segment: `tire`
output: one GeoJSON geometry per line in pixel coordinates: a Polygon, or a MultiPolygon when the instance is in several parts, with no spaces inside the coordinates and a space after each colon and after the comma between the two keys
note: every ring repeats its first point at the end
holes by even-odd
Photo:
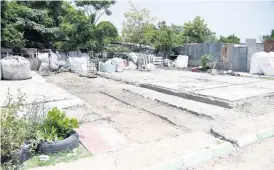
{"type": "Polygon", "coordinates": [[[57,141],[51,143],[47,142],[41,143],[39,147],[38,148],[38,152],[43,154],[47,154],[56,153],[62,151],[71,150],[79,146],[79,135],[76,133],[74,133],[67,138],[63,140],[57,141]]]}

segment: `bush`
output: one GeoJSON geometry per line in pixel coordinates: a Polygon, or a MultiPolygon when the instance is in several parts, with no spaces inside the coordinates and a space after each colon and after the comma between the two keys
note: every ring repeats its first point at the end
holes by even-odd
{"type": "Polygon", "coordinates": [[[46,141],[52,141],[61,140],[68,137],[68,136],[72,134],[74,128],[78,128],[79,126],[77,119],[73,118],[69,119],[71,118],[66,117],[65,113],[61,111],[55,107],[51,110],[48,113],[43,125],[42,125],[41,129],[43,133],[43,136],[46,141]]]}
{"type": "Polygon", "coordinates": [[[208,54],[203,54],[205,55],[201,56],[201,64],[203,68],[205,68],[209,67],[209,64],[212,60],[212,56],[208,54]]]}
{"type": "Polygon", "coordinates": [[[21,148],[25,144],[30,145],[30,150],[33,154],[37,149],[38,145],[42,142],[59,140],[69,137],[73,132],[73,128],[79,127],[77,119],[70,118],[66,117],[65,113],[56,108],[54,108],[44,115],[44,109],[43,105],[36,105],[26,106],[25,101],[25,95],[19,91],[16,98],[8,93],[7,100],[5,107],[1,108],[0,112],[1,118],[1,162],[4,169],[9,169],[15,166],[19,165],[19,160],[13,160],[13,153],[21,148]],[[25,113],[19,115],[18,113],[25,113]]]}
{"type": "Polygon", "coordinates": [[[22,118],[17,115],[18,111],[19,111],[23,108],[25,99],[23,94],[19,92],[19,94],[15,100],[10,94],[8,97],[8,101],[5,107],[4,107],[0,110],[1,118],[1,162],[6,162],[10,160],[13,152],[21,147],[21,146],[26,138],[27,134],[26,126],[27,126],[26,122],[22,118]]]}

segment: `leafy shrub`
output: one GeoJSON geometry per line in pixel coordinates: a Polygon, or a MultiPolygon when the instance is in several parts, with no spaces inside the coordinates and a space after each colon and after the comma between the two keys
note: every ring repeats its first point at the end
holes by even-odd
{"type": "Polygon", "coordinates": [[[31,153],[35,153],[38,145],[42,142],[47,141],[51,141],[63,139],[69,136],[73,132],[73,128],[79,127],[77,119],[71,119],[66,117],[65,113],[56,108],[54,108],[44,115],[44,109],[43,105],[36,105],[26,106],[25,101],[25,95],[19,91],[17,97],[13,96],[8,93],[6,106],[0,109],[1,121],[1,162],[4,169],[13,169],[13,167],[17,167],[19,164],[18,160],[13,160],[13,152],[19,149],[25,144],[29,144],[31,153]],[[19,113],[25,113],[23,114],[17,114],[19,113]]]}
{"type": "Polygon", "coordinates": [[[203,68],[209,67],[209,64],[212,60],[212,56],[208,54],[203,54],[205,55],[201,56],[201,64],[203,68]]]}
{"type": "Polygon", "coordinates": [[[17,115],[18,111],[19,111],[23,108],[25,99],[23,94],[19,92],[19,94],[17,98],[13,98],[9,93],[8,95],[8,99],[7,103],[5,107],[1,108],[0,112],[1,116],[1,162],[11,159],[12,154],[15,150],[20,148],[24,141],[27,135],[26,127],[27,125],[25,121],[17,115]]]}
{"type": "Polygon", "coordinates": [[[66,117],[65,113],[61,111],[55,107],[56,108],[51,109],[47,114],[47,117],[45,118],[43,126],[41,127],[41,131],[42,129],[44,139],[48,141],[54,141],[63,139],[67,137],[72,133],[74,128],[78,128],[79,126],[77,119],[73,118],[69,119],[71,118],[66,117]]]}

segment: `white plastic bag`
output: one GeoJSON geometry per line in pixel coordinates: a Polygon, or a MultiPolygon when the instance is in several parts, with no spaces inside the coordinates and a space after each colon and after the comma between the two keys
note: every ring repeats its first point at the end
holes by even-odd
{"type": "Polygon", "coordinates": [[[115,64],[110,61],[112,60],[109,60],[104,63],[99,63],[99,67],[101,72],[104,72],[111,73],[115,72],[116,68],[115,64]]]}
{"type": "Polygon", "coordinates": [[[259,53],[255,53],[251,56],[250,67],[250,73],[255,74],[262,74],[263,72],[260,66],[259,61],[260,57],[265,56],[266,56],[269,54],[265,52],[257,52],[259,53]]]}
{"type": "Polygon", "coordinates": [[[136,53],[128,53],[130,54],[126,54],[128,55],[128,59],[129,61],[133,61],[134,64],[137,64],[138,55],[137,57],[136,53]]]}
{"type": "Polygon", "coordinates": [[[49,63],[49,53],[39,53],[38,55],[38,59],[42,62],[40,63],[49,63]]]}
{"type": "Polygon", "coordinates": [[[110,61],[112,61],[112,63],[114,63],[116,67],[116,71],[118,72],[122,72],[124,70],[125,66],[123,59],[119,58],[114,58],[110,61]]]}
{"type": "Polygon", "coordinates": [[[39,69],[39,74],[42,75],[48,75],[50,70],[49,68],[49,64],[44,62],[42,62],[39,69]]]}
{"type": "Polygon", "coordinates": [[[50,70],[52,70],[57,71],[59,67],[58,64],[58,56],[54,53],[51,51],[50,54],[50,70]]]}
{"type": "Polygon", "coordinates": [[[69,61],[71,72],[77,73],[81,73],[80,72],[82,68],[81,69],[81,64],[85,64],[87,65],[88,58],[86,57],[69,57],[69,61]]]}
{"type": "Polygon", "coordinates": [[[259,59],[259,65],[264,75],[270,76],[274,76],[274,53],[267,53],[267,55],[260,56],[259,59]]]}
{"type": "Polygon", "coordinates": [[[27,79],[32,78],[30,67],[30,62],[26,59],[24,57],[16,56],[8,56],[10,57],[6,57],[0,60],[0,62],[2,69],[2,78],[6,80],[23,80],[27,79]]]}
{"type": "Polygon", "coordinates": [[[188,66],[188,61],[189,57],[185,55],[179,55],[175,61],[175,67],[178,68],[187,68],[188,66]]]}
{"type": "Polygon", "coordinates": [[[155,68],[154,64],[150,63],[146,65],[145,68],[146,71],[151,71],[155,70],[155,68]]]}

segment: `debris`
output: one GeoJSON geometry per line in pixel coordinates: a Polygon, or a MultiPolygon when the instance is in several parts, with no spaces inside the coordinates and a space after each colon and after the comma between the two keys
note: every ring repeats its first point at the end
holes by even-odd
{"type": "Polygon", "coordinates": [[[50,72],[49,65],[50,64],[42,62],[39,69],[39,74],[43,76],[49,75],[49,70],[50,72]]]}
{"type": "Polygon", "coordinates": [[[232,73],[232,70],[228,70],[227,73],[230,74],[232,73]]]}
{"type": "Polygon", "coordinates": [[[166,67],[171,67],[172,64],[170,60],[169,59],[165,59],[163,62],[163,65],[166,67]]]}
{"type": "Polygon", "coordinates": [[[199,69],[199,67],[194,67],[190,70],[193,72],[197,72],[199,69]]]}
{"type": "Polygon", "coordinates": [[[212,75],[217,75],[218,73],[217,69],[212,69],[211,72],[212,75]]]}
{"type": "Polygon", "coordinates": [[[126,67],[130,70],[136,70],[137,68],[136,64],[135,64],[131,61],[128,62],[128,67],[126,67]]]}
{"type": "Polygon", "coordinates": [[[49,160],[49,156],[47,155],[40,155],[39,158],[40,161],[48,161],[49,160]]]}

